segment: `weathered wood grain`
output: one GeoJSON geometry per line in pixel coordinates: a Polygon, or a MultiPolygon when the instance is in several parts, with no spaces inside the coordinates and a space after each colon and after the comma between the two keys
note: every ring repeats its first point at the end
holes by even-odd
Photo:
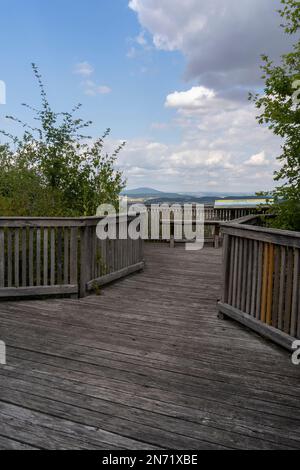
{"type": "Polygon", "coordinates": [[[181,245],[171,251],[167,245],[147,244],[145,248],[145,270],[104,288],[99,296],[90,296],[80,300],[61,299],[1,303],[0,318],[1,337],[7,342],[8,362],[6,367],[0,367],[0,421],[3,425],[0,434],[0,448],[12,448],[20,443],[27,448],[66,449],[289,449],[300,449],[299,369],[292,365],[288,354],[235,322],[218,320],[216,302],[221,292],[221,252],[210,247],[198,252],[186,252],[181,245]]]}

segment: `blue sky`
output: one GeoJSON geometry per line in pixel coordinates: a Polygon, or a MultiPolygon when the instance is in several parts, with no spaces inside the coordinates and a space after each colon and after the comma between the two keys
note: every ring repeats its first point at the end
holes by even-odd
{"type": "Polygon", "coordinates": [[[213,191],[237,191],[268,189],[272,183],[272,172],[276,166],[276,155],[279,151],[279,142],[263,129],[259,129],[255,122],[255,112],[246,99],[248,90],[260,89],[259,74],[259,56],[263,51],[277,57],[285,50],[288,44],[279,27],[280,20],[275,11],[278,0],[229,0],[220,8],[219,0],[80,0],[1,0],[1,46],[0,79],[5,81],[7,88],[7,104],[0,107],[1,128],[12,130],[4,120],[5,114],[14,114],[25,119],[29,114],[19,105],[24,102],[37,106],[39,98],[29,63],[36,62],[43,76],[50,100],[56,110],[65,111],[80,101],[83,105],[81,116],[94,122],[91,133],[95,137],[109,127],[113,130],[108,145],[110,149],[120,140],[127,140],[126,150],[120,156],[119,165],[128,180],[128,187],[151,186],[164,190],[213,191]]]}
{"type": "Polygon", "coordinates": [[[30,65],[32,61],[38,64],[48,90],[49,97],[55,108],[64,110],[79,102],[83,104],[81,115],[94,121],[93,135],[98,135],[107,127],[111,127],[113,137],[118,138],[154,137],[156,133],[151,124],[162,119],[168,118],[171,113],[163,107],[165,98],[171,89],[180,87],[184,60],[180,53],[160,53],[154,49],[138,51],[138,45],[134,40],[140,33],[140,27],[136,15],[129,9],[127,0],[102,1],[92,0],[85,2],[66,0],[29,0],[25,2],[18,0],[1,0],[1,15],[6,21],[1,23],[0,40],[2,45],[10,45],[1,49],[1,78],[7,85],[7,111],[27,116],[19,106],[21,102],[38,103],[38,92],[34,84],[30,65]],[[92,96],[85,95],[84,79],[92,80],[99,86],[104,85],[111,88],[111,93],[92,96]],[[94,71],[88,78],[74,73],[76,64],[85,62],[91,63],[94,71]],[[132,59],[128,57],[133,46],[137,49],[136,58],[132,59]]]}

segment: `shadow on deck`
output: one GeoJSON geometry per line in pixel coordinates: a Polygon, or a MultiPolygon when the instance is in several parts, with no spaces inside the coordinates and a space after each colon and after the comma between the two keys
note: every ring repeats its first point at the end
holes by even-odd
{"type": "Polygon", "coordinates": [[[186,252],[181,245],[171,250],[167,245],[151,244],[146,246],[146,268],[143,273],[134,275],[104,289],[100,296],[93,296],[80,300],[61,300],[0,303],[0,339],[7,343],[7,365],[0,368],[0,448],[95,449],[221,449],[225,448],[256,449],[300,448],[300,367],[292,366],[289,354],[235,323],[218,319],[216,305],[220,290],[221,268],[221,251],[210,248],[197,252],[186,252]]]}

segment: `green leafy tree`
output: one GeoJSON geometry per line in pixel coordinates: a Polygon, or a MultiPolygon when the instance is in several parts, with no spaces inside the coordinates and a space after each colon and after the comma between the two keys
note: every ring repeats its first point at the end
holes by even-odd
{"type": "Polygon", "coordinates": [[[0,131],[5,137],[10,139],[10,145],[2,145],[0,152],[2,172],[0,179],[0,210],[3,216],[12,211],[16,215],[72,216],[95,215],[98,206],[102,203],[110,203],[117,204],[119,194],[125,184],[122,174],[115,167],[116,160],[125,143],[123,143],[110,155],[104,152],[104,142],[110,133],[110,129],[106,130],[103,136],[94,141],[91,137],[85,134],[86,129],[92,124],[90,120],[86,122],[75,116],[81,105],[77,105],[69,112],[55,113],[49,104],[41,76],[36,65],[32,64],[34,74],[39,86],[41,97],[41,109],[36,109],[26,104],[22,104],[33,114],[34,127],[12,116],[7,116],[8,119],[24,127],[22,138],[4,131],[0,131]],[[19,196],[20,190],[23,195],[21,205],[19,196]]]}
{"type": "Polygon", "coordinates": [[[281,163],[281,169],[275,173],[274,178],[276,182],[280,181],[282,184],[276,188],[272,195],[274,199],[274,205],[271,210],[276,216],[272,224],[277,227],[295,230],[300,230],[300,43],[299,39],[300,19],[300,2],[293,0],[282,0],[282,8],[279,12],[283,20],[282,26],[287,34],[297,36],[298,40],[293,47],[292,51],[282,56],[280,65],[275,64],[269,57],[264,55],[262,68],[265,87],[263,96],[257,95],[250,95],[250,99],[254,100],[256,107],[260,110],[260,114],[257,118],[259,123],[268,126],[270,130],[283,139],[282,152],[277,158],[281,163]]]}

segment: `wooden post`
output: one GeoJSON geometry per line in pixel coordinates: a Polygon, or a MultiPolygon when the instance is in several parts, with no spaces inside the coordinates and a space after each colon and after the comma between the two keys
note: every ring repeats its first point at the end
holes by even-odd
{"type": "Polygon", "coordinates": [[[232,240],[230,236],[226,234],[224,237],[223,254],[223,302],[228,304],[229,290],[230,268],[231,268],[230,264],[231,252],[231,242],[232,240]]]}
{"type": "Polygon", "coordinates": [[[170,237],[170,248],[175,248],[175,239],[173,235],[170,237]]]}
{"type": "Polygon", "coordinates": [[[219,243],[220,231],[220,227],[219,225],[215,225],[214,240],[214,246],[217,250],[219,247],[219,243]]]}
{"type": "MultiPolygon", "coordinates": [[[[229,293],[230,271],[231,265],[230,267],[231,249],[231,242],[232,240],[230,236],[226,234],[224,237],[223,252],[223,288],[222,301],[225,305],[226,304],[228,303],[229,293]]],[[[225,315],[221,312],[219,310],[218,314],[218,318],[222,319],[222,320],[226,319],[225,315]]]]}

